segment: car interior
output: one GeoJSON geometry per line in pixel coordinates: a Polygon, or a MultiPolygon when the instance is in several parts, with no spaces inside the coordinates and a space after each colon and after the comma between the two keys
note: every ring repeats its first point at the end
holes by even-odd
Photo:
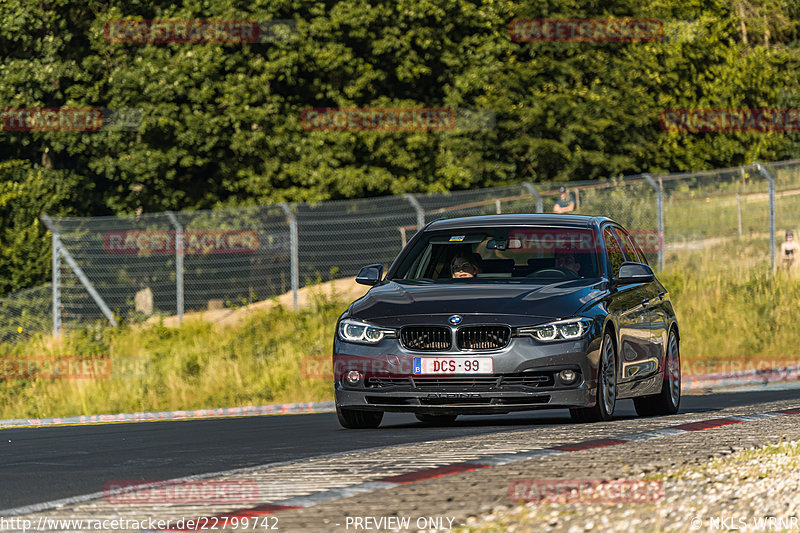
{"type": "Polygon", "coordinates": [[[594,249],[582,250],[566,247],[538,248],[524,247],[519,240],[500,235],[477,234],[473,235],[458,236],[458,242],[451,242],[444,238],[432,238],[425,249],[416,259],[403,278],[408,279],[448,280],[454,277],[451,271],[451,263],[457,258],[467,261],[476,267],[477,271],[474,278],[494,279],[513,278],[552,280],[564,280],[595,277],[597,270],[594,249]]]}

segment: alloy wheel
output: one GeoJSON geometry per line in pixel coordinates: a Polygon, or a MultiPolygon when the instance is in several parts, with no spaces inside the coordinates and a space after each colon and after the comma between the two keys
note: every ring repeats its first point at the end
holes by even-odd
{"type": "Polygon", "coordinates": [[[601,377],[601,384],[603,395],[603,405],[606,411],[609,415],[613,414],[616,400],[616,377],[613,342],[611,338],[608,334],[604,339],[602,368],[601,377]]]}

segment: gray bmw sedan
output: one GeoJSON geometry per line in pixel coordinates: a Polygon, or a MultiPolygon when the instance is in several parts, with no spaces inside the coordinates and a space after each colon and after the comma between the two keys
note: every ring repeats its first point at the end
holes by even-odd
{"type": "Polygon", "coordinates": [[[547,408],[569,408],[573,419],[580,421],[610,420],[618,399],[633,398],[638,415],[675,414],[679,408],[681,383],[678,324],[668,294],[647,263],[638,238],[608,218],[567,215],[496,215],[438,220],[427,225],[410,240],[383,277],[382,264],[363,267],[355,281],[373,287],[350,306],[337,323],[333,352],[336,410],[341,425],[347,428],[377,428],[385,411],[412,412],[423,422],[440,425],[452,423],[459,414],[483,414],[547,408]]]}

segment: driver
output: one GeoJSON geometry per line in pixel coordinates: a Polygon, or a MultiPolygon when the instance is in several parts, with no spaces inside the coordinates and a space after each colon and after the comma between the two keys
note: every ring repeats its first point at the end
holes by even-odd
{"type": "Polygon", "coordinates": [[[450,264],[451,272],[453,278],[471,278],[475,277],[479,270],[472,260],[462,255],[457,255],[452,260],[450,264]]]}
{"type": "Polygon", "coordinates": [[[555,260],[555,267],[557,268],[568,269],[578,275],[581,267],[580,263],[576,259],[574,253],[567,252],[569,253],[561,253],[556,255],[555,260]]]}

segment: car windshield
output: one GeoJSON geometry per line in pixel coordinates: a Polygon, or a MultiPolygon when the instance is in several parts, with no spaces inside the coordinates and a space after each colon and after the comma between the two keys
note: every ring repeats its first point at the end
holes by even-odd
{"type": "Polygon", "coordinates": [[[588,228],[529,227],[493,227],[429,232],[416,242],[392,276],[393,280],[420,281],[438,283],[469,283],[478,281],[550,283],[567,280],[598,277],[597,247],[593,231],[588,228]]]}

